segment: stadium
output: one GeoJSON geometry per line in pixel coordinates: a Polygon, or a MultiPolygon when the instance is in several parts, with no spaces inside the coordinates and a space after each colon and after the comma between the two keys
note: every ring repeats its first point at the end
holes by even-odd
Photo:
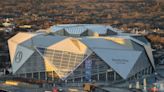
{"type": "Polygon", "coordinates": [[[21,77],[42,80],[48,80],[52,81],[61,80],[69,82],[84,82],[89,81],[87,82],[93,81],[110,82],[120,80],[129,80],[138,79],[142,77],[143,75],[147,75],[152,74],[155,68],[152,54],[152,50],[150,44],[143,36],[125,33],[108,25],[88,24],[64,24],[62,25],[55,25],[46,30],[39,30],[34,33],[25,32],[21,32],[17,34],[8,40],[9,49],[13,75],[21,77]]]}

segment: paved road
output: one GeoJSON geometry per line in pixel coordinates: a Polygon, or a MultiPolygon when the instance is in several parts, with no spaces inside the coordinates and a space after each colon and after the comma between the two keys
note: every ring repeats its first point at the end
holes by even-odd
{"type": "Polygon", "coordinates": [[[40,89],[36,88],[28,88],[22,87],[24,88],[20,87],[12,86],[8,85],[0,84],[0,89],[4,89],[10,92],[44,92],[46,90],[44,89],[38,88],[40,89]]]}
{"type": "Polygon", "coordinates": [[[102,88],[108,90],[111,92],[133,92],[129,90],[128,89],[120,88],[118,88],[108,87],[104,87],[106,88],[102,88]]]}
{"type": "MultiPolygon", "coordinates": [[[[13,86],[5,85],[0,84],[0,88],[3,89],[13,92],[45,92],[45,89],[39,88],[27,88],[17,87],[13,86]]],[[[127,89],[121,88],[108,87],[104,87],[102,88],[110,91],[108,92],[133,92],[135,91],[131,91],[127,89]]],[[[75,88],[67,88],[67,91],[66,92],[84,92],[80,86],[80,88],[78,87],[79,88],[73,87],[75,88]],[[70,89],[75,90],[73,91],[68,91],[70,89]]],[[[104,92],[103,90],[102,92],[104,92]]]]}
{"type": "MultiPolygon", "coordinates": [[[[132,91],[127,89],[121,88],[107,87],[103,87],[103,89],[108,90],[110,92],[140,92],[138,91],[132,91]]],[[[74,90],[70,92],[84,92],[82,89],[71,88],[69,89],[74,90]]],[[[106,91],[98,90],[96,91],[94,92],[104,92],[106,91]]],[[[70,91],[65,91],[68,92],[70,91]]]]}

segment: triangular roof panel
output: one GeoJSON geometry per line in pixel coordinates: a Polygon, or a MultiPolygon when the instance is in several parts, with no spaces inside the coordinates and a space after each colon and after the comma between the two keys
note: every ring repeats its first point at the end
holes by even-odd
{"type": "Polygon", "coordinates": [[[29,40],[26,41],[21,44],[21,45],[29,47],[33,46],[38,47],[47,48],[47,47],[55,44],[65,39],[67,37],[58,36],[54,36],[42,34],[40,35],[38,35],[34,37],[29,40]]]}
{"type": "Polygon", "coordinates": [[[13,73],[15,73],[27,60],[34,52],[34,51],[20,45],[17,46],[16,55],[15,53],[13,64],[12,63],[13,73]]]}
{"type": "Polygon", "coordinates": [[[89,48],[94,49],[92,48],[97,48],[112,49],[121,49],[128,50],[133,48],[130,48],[127,46],[122,45],[115,42],[111,40],[107,40],[106,38],[82,38],[82,42],[88,46],[89,48]]]}
{"type": "Polygon", "coordinates": [[[11,63],[13,63],[15,52],[17,47],[17,43],[15,43],[9,40],[8,43],[10,56],[11,63]]]}
{"type": "Polygon", "coordinates": [[[47,49],[56,50],[66,51],[71,52],[78,53],[87,54],[88,49],[89,50],[86,45],[79,41],[79,40],[72,38],[68,38],[66,39],[61,41],[48,47],[47,49]]]}
{"type": "Polygon", "coordinates": [[[8,40],[11,41],[12,41],[18,44],[19,44],[27,40],[28,40],[37,35],[38,34],[29,33],[25,33],[21,32],[19,33],[13,37],[8,40]]]}
{"type": "Polygon", "coordinates": [[[150,61],[149,63],[148,57],[146,57],[145,52],[144,54],[144,50],[142,53],[135,64],[134,65],[129,74],[128,77],[132,77],[131,76],[136,74],[137,73],[141,71],[147,67],[151,66],[150,65],[150,61]]]}
{"type": "Polygon", "coordinates": [[[38,34],[26,33],[21,32],[19,33],[8,40],[9,47],[10,55],[11,62],[13,62],[14,57],[16,49],[18,44],[20,44],[25,41],[28,40],[37,35],[38,34]]]}
{"type": "Polygon", "coordinates": [[[145,52],[146,51],[152,65],[154,69],[155,68],[154,59],[153,60],[152,50],[151,46],[144,43],[138,40],[133,38],[134,37],[129,37],[131,40],[141,45],[145,48],[145,52]]]}
{"type": "Polygon", "coordinates": [[[104,49],[93,49],[94,52],[102,59],[111,67],[121,76],[125,79],[127,78],[130,71],[133,67],[133,66],[137,61],[137,60],[139,57],[141,53],[141,51],[134,51],[120,50],[104,49]]]}

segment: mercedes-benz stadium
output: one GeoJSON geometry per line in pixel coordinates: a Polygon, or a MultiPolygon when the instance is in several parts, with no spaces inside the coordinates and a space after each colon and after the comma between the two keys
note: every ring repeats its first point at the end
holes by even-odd
{"type": "Polygon", "coordinates": [[[8,40],[9,49],[13,75],[21,77],[37,79],[42,80],[48,80],[52,81],[59,80],[63,80],[69,82],[77,82],[94,81],[98,82],[99,81],[103,82],[122,80],[131,80],[140,78],[143,75],[148,75],[153,73],[155,67],[150,44],[143,36],[125,33],[108,25],[88,24],[65,24],[61,25],[55,25],[46,30],[40,30],[34,33],[25,32],[21,32],[17,34],[8,40]]]}

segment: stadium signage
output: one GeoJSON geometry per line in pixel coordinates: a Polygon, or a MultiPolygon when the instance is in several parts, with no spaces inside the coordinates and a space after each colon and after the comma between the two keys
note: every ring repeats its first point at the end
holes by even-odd
{"type": "Polygon", "coordinates": [[[15,58],[15,62],[18,63],[22,60],[23,54],[23,52],[22,51],[18,51],[16,54],[15,58]]]}

